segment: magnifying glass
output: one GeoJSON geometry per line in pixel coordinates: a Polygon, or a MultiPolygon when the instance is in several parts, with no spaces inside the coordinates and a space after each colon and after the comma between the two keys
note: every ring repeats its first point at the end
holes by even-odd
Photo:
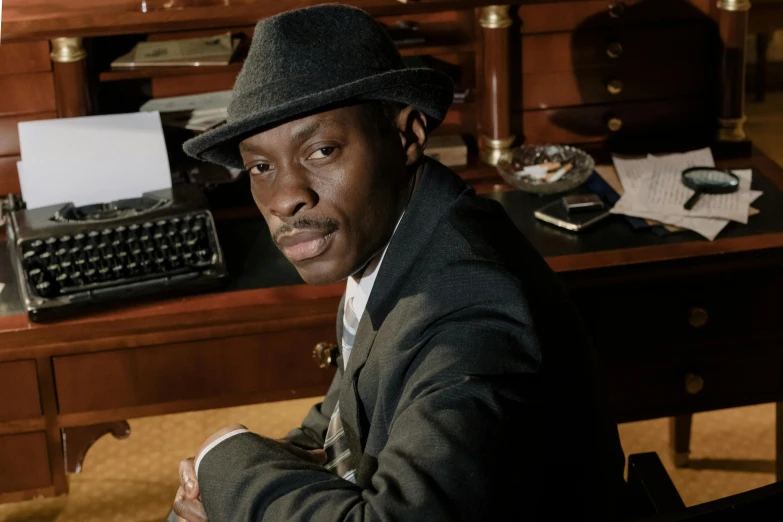
{"type": "Polygon", "coordinates": [[[685,186],[695,191],[693,195],[684,205],[685,210],[691,210],[702,194],[725,194],[734,192],[739,189],[739,178],[732,172],[711,167],[692,167],[682,171],[682,181],[685,186]]]}

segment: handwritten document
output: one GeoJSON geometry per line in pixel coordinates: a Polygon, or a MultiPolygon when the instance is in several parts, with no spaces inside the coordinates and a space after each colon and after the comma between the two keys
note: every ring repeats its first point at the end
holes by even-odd
{"type": "Polygon", "coordinates": [[[752,202],[760,196],[761,192],[751,190],[752,170],[733,170],[740,180],[738,192],[718,195],[703,195],[691,210],[685,210],[684,203],[695,193],[681,182],[681,176],[684,169],[694,166],[714,167],[714,161],[709,148],[684,153],[661,156],[649,155],[643,158],[612,158],[624,189],[623,195],[611,212],[655,221],[692,230],[712,241],[731,220],[747,224],[752,202]]]}

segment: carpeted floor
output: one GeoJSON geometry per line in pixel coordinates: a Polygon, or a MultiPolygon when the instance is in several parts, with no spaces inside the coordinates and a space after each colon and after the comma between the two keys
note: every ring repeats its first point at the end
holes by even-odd
{"type": "MultiPolygon", "coordinates": [[[[193,455],[203,440],[220,427],[237,422],[245,423],[250,429],[271,437],[280,437],[299,422],[317,398],[293,401],[131,420],[131,438],[121,441],[106,436],[96,443],[86,457],[82,473],[70,476],[70,495],[0,506],[0,522],[163,522],[177,488],[177,465],[182,458],[193,455]]],[[[668,420],[662,419],[620,425],[621,438],[626,454],[655,451],[660,455],[674,482],[687,504],[697,504],[771,483],[774,479],[774,404],[697,414],[694,418],[691,451],[692,463],[688,469],[675,469],[668,452],[668,420]]],[[[783,166],[783,93],[772,93],[763,104],[748,102],[747,132],[757,145],[783,166]]]]}

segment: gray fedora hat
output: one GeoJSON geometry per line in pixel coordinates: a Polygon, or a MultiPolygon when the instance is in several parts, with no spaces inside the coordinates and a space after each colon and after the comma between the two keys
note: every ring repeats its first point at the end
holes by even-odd
{"type": "Polygon", "coordinates": [[[258,22],[246,61],[235,83],[226,123],[185,142],[183,148],[190,156],[229,167],[244,168],[237,144],[243,139],[285,122],[341,104],[369,100],[398,102],[416,107],[431,119],[430,130],[442,121],[453,99],[453,82],[448,76],[428,68],[406,68],[396,47],[382,26],[367,13],[359,9],[339,4],[326,4],[284,12],[258,22]]]}

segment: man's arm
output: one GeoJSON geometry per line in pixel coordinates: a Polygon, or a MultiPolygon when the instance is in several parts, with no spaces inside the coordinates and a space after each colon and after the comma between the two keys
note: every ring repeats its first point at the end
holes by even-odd
{"type": "Polygon", "coordinates": [[[521,502],[526,489],[522,482],[535,476],[543,456],[538,456],[530,436],[538,431],[535,362],[521,350],[515,338],[500,331],[477,328],[456,328],[433,336],[422,348],[413,366],[386,445],[378,456],[378,467],[369,489],[364,490],[316,465],[298,459],[268,439],[246,433],[230,438],[204,457],[198,477],[203,501],[212,522],[316,520],[325,522],[347,520],[488,520],[503,513],[508,504],[521,502]],[[508,453],[512,447],[526,453],[527,469],[520,469],[521,459],[508,453]],[[527,430],[519,429],[520,423],[529,425],[527,430]]]}
{"type": "Polygon", "coordinates": [[[322,402],[314,405],[308,413],[302,423],[301,427],[295,429],[288,433],[285,438],[294,445],[306,450],[323,449],[326,433],[331,415],[334,410],[339,397],[341,377],[341,372],[337,371],[328,391],[322,402]]]}

